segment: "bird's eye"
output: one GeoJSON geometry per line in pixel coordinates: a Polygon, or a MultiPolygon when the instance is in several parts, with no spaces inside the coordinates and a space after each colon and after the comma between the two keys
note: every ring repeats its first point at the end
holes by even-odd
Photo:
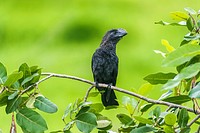
{"type": "Polygon", "coordinates": [[[114,31],[114,35],[118,34],[117,33],[117,31],[114,31]]]}
{"type": "Polygon", "coordinates": [[[111,34],[111,37],[115,37],[115,36],[117,33],[117,31],[113,31],[111,34]]]}

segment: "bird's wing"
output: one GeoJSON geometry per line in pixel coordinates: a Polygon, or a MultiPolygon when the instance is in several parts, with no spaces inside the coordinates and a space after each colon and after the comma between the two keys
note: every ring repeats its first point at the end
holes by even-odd
{"type": "Polygon", "coordinates": [[[103,61],[101,60],[103,60],[99,55],[97,50],[93,55],[92,57],[92,61],[91,65],[94,79],[95,82],[97,82],[97,78],[100,74],[100,72],[101,74],[103,70],[102,65],[103,61]]]}
{"type": "Polygon", "coordinates": [[[116,58],[116,61],[113,65],[113,70],[112,74],[113,78],[112,77],[113,81],[112,79],[112,85],[115,86],[116,84],[117,77],[118,73],[118,58],[116,58]]]}

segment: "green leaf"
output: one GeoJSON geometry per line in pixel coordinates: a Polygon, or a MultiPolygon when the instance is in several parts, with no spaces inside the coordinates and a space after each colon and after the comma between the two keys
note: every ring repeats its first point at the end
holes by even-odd
{"type": "Polygon", "coordinates": [[[13,112],[18,108],[22,101],[22,98],[19,96],[11,100],[8,100],[8,102],[6,108],[6,113],[8,114],[13,112]]]}
{"type": "Polygon", "coordinates": [[[197,24],[200,29],[200,20],[199,21],[198,19],[197,24]]]}
{"type": "Polygon", "coordinates": [[[21,87],[18,81],[12,84],[13,89],[18,90],[23,89],[19,87],[21,87]]]}
{"type": "Polygon", "coordinates": [[[57,110],[57,106],[48,99],[42,96],[38,96],[35,100],[34,105],[35,107],[42,111],[49,113],[53,113],[57,112],[58,108],[57,110]]]}
{"type": "Polygon", "coordinates": [[[180,65],[176,67],[176,70],[180,73],[181,70],[186,67],[193,64],[200,62],[200,55],[196,55],[198,56],[194,56],[191,60],[180,65]]]}
{"type": "Polygon", "coordinates": [[[88,97],[94,97],[98,96],[99,92],[90,92],[88,97]]]}
{"type": "Polygon", "coordinates": [[[155,104],[149,103],[147,104],[146,104],[142,106],[140,111],[143,112],[145,112],[155,104]]]}
{"type": "Polygon", "coordinates": [[[176,122],[177,118],[175,114],[174,113],[170,113],[166,115],[164,119],[165,123],[168,125],[173,126],[176,122]]]}
{"type": "Polygon", "coordinates": [[[184,39],[184,41],[183,39],[180,45],[181,46],[188,44],[190,41],[184,39]]]}
{"type": "Polygon", "coordinates": [[[193,31],[194,27],[194,25],[193,21],[191,17],[189,17],[186,22],[188,30],[191,31],[193,31]]]}
{"type": "Polygon", "coordinates": [[[3,84],[4,83],[7,76],[7,72],[5,67],[0,61],[0,84],[3,84]]]}
{"type": "Polygon", "coordinates": [[[200,121],[195,121],[196,124],[200,125],[200,121]]]}
{"type": "Polygon", "coordinates": [[[183,12],[177,11],[176,12],[172,12],[170,13],[172,18],[172,19],[177,20],[187,20],[189,16],[189,15],[183,12]]]}
{"type": "Polygon", "coordinates": [[[187,44],[188,45],[184,45],[178,48],[169,54],[163,61],[163,66],[166,67],[175,67],[184,63],[188,61],[194,57],[195,56],[199,54],[200,54],[200,47],[199,45],[195,45],[187,44]]]}
{"type": "Polygon", "coordinates": [[[158,105],[153,111],[153,115],[158,119],[161,113],[161,109],[158,105]]]}
{"type": "MultiPolygon", "coordinates": [[[[188,34],[184,36],[184,40],[189,41],[195,41],[193,40],[197,41],[195,40],[199,41],[197,40],[200,39],[200,35],[198,34],[192,35],[194,34],[188,34]]],[[[187,44],[189,45],[193,45],[193,44],[187,44]]],[[[198,46],[196,45],[194,45],[194,46],[198,46]]],[[[192,43],[193,42],[191,42],[191,43],[192,43]]],[[[197,43],[197,44],[198,44],[199,43],[197,43]]]]}
{"type": "Polygon", "coordinates": [[[96,113],[100,113],[104,108],[104,106],[100,103],[94,103],[96,104],[91,104],[90,106],[90,110],[92,110],[96,113]]]}
{"type": "Polygon", "coordinates": [[[164,126],[164,133],[175,133],[173,128],[171,127],[173,126],[164,126]]]}
{"type": "Polygon", "coordinates": [[[85,106],[81,108],[76,116],[77,117],[82,114],[88,112],[90,110],[90,106],[85,106]]]}
{"type": "Polygon", "coordinates": [[[154,123],[150,120],[139,116],[133,116],[135,120],[136,120],[141,123],[146,124],[152,125],[154,123]]]}
{"type": "Polygon", "coordinates": [[[24,63],[19,67],[19,71],[22,71],[23,73],[23,79],[31,75],[31,71],[29,67],[26,63],[24,63]]]}
{"type": "Polygon", "coordinates": [[[31,66],[30,69],[31,73],[37,73],[39,69],[40,71],[40,67],[38,70],[38,66],[31,66]]]}
{"type": "Polygon", "coordinates": [[[179,26],[185,26],[186,24],[186,22],[185,21],[181,21],[177,23],[170,23],[163,21],[157,21],[159,22],[155,22],[155,24],[160,24],[166,26],[166,25],[179,26]]]}
{"type": "Polygon", "coordinates": [[[188,126],[187,125],[189,118],[188,111],[186,109],[182,109],[179,111],[178,118],[178,124],[180,128],[184,128],[188,126]]]}
{"type": "Polygon", "coordinates": [[[97,128],[103,130],[107,130],[111,128],[112,126],[112,122],[109,120],[105,120],[107,119],[103,120],[97,120],[97,128]]]}
{"type": "Polygon", "coordinates": [[[134,120],[132,118],[125,114],[117,114],[117,118],[119,119],[121,123],[127,126],[133,125],[134,124],[134,120]]]}
{"type": "Polygon", "coordinates": [[[172,90],[168,90],[166,93],[162,94],[158,100],[162,100],[170,96],[173,92],[172,90]]]}
{"type": "Polygon", "coordinates": [[[22,81],[21,86],[22,86],[33,79],[35,77],[39,75],[38,73],[34,73],[33,75],[27,77],[22,81]]]}
{"type": "Polygon", "coordinates": [[[15,82],[23,77],[23,73],[21,72],[13,72],[12,74],[8,76],[8,78],[4,84],[4,86],[10,87],[11,85],[15,83],[15,82]]]}
{"type": "Polygon", "coordinates": [[[166,89],[171,89],[177,86],[178,86],[181,81],[181,80],[186,79],[187,79],[191,78],[195,76],[199,73],[200,69],[200,63],[197,63],[193,64],[189,66],[182,69],[180,73],[175,76],[174,79],[168,81],[163,87],[163,89],[168,90],[166,89]]]}
{"type": "Polygon", "coordinates": [[[46,130],[48,129],[47,125],[45,121],[42,117],[41,115],[36,112],[32,110],[27,108],[24,108],[20,110],[19,111],[16,115],[16,120],[19,126],[29,132],[34,133],[42,133],[46,130]]]}
{"type": "Polygon", "coordinates": [[[90,113],[86,112],[88,113],[84,113],[78,116],[75,120],[77,128],[82,132],[87,133],[91,132],[97,125],[97,121],[96,123],[97,119],[96,116],[92,113],[90,113]]]}
{"type": "Polygon", "coordinates": [[[164,90],[168,90],[172,89],[180,84],[181,80],[177,79],[172,79],[174,80],[170,80],[161,88],[164,90]]]}
{"type": "Polygon", "coordinates": [[[124,106],[125,106],[129,113],[130,114],[132,115],[134,112],[135,108],[138,104],[138,100],[137,102],[134,98],[131,98],[127,96],[123,96],[122,98],[122,102],[124,106]]]}
{"type": "Polygon", "coordinates": [[[73,133],[69,130],[65,130],[67,131],[64,131],[64,133],[73,133]]]}
{"type": "Polygon", "coordinates": [[[36,108],[34,106],[35,98],[36,100],[35,96],[31,96],[33,97],[29,97],[29,99],[26,104],[26,107],[29,108],[36,108]]]}
{"type": "Polygon", "coordinates": [[[67,123],[64,128],[64,130],[63,128],[64,133],[71,133],[70,130],[73,126],[75,122],[76,121],[72,121],[68,123],[67,123]]]}
{"type": "Polygon", "coordinates": [[[183,9],[189,13],[189,14],[193,15],[197,14],[195,10],[189,7],[187,7],[183,9]]]}
{"type": "Polygon", "coordinates": [[[35,71],[33,75],[37,73],[39,75],[34,76],[32,80],[31,79],[30,83],[33,84],[39,81],[41,74],[41,69],[37,69],[36,73],[35,71]]]}
{"type": "Polygon", "coordinates": [[[145,80],[154,85],[159,84],[165,84],[169,79],[173,79],[176,75],[175,73],[166,73],[158,72],[160,73],[151,74],[145,77],[144,80],[145,80]]]}
{"type": "Polygon", "coordinates": [[[97,127],[95,128],[102,130],[100,131],[105,131],[111,129],[112,127],[112,121],[110,120],[106,117],[101,115],[102,114],[97,114],[97,127]]]}
{"type": "Polygon", "coordinates": [[[134,129],[129,133],[146,133],[156,130],[152,127],[148,126],[144,126],[140,127],[134,129]]]}
{"type": "Polygon", "coordinates": [[[8,100],[12,100],[13,99],[18,95],[20,91],[18,90],[16,91],[10,95],[9,94],[8,100]]]}
{"type": "Polygon", "coordinates": [[[194,88],[190,90],[189,95],[189,97],[194,98],[200,98],[200,83],[198,83],[194,88]]]}
{"type": "Polygon", "coordinates": [[[71,110],[72,103],[71,103],[66,107],[63,117],[62,115],[62,120],[63,120],[67,117],[71,110]]]}
{"type": "Polygon", "coordinates": [[[182,128],[180,132],[181,133],[190,133],[191,129],[190,127],[184,127],[186,128],[182,128]]]}
{"type": "Polygon", "coordinates": [[[77,108],[81,109],[83,107],[89,106],[93,103],[89,101],[84,102],[86,101],[79,103],[77,108]]]}
{"type": "Polygon", "coordinates": [[[24,133],[32,133],[23,128],[21,128],[23,132],[24,133]]]}
{"type": "Polygon", "coordinates": [[[145,96],[145,95],[150,94],[148,93],[152,90],[153,86],[151,84],[147,83],[146,83],[142,85],[141,86],[138,90],[138,94],[145,96]]]}
{"type": "Polygon", "coordinates": [[[0,92],[0,107],[6,105],[8,101],[8,97],[11,93],[7,91],[4,90],[1,94],[0,92]]]}
{"type": "Polygon", "coordinates": [[[170,102],[176,104],[181,104],[192,100],[191,99],[188,95],[180,95],[178,96],[169,97],[164,99],[163,100],[163,101],[170,102]]]}
{"type": "Polygon", "coordinates": [[[20,84],[21,84],[22,81],[27,77],[31,76],[31,71],[29,67],[26,63],[23,63],[19,68],[19,70],[18,71],[23,73],[23,77],[19,80],[20,84]]]}

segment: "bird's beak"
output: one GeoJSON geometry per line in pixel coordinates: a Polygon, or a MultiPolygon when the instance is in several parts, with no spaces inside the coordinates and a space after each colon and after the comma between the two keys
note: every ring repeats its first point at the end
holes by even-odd
{"type": "Polygon", "coordinates": [[[126,35],[127,35],[127,31],[123,29],[119,28],[121,29],[116,29],[118,30],[117,35],[118,37],[122,37],[126,35]]]}

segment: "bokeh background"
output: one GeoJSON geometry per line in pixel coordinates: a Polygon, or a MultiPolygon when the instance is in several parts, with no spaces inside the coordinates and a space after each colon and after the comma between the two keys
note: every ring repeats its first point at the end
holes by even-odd
{"type": "MultiPolygon", "coordinates": [[[[165,49],[161,44],[161,39],[167,39],[175,48],[179,46],[180,42],[183,38],[183,35],[187,33],[187,29],[179,27],[155,25],[154,22],[161,20],[172,21],[168,14],[173,11],[184,11],[183,7],[191,7],[197,10],[200,8],[200,2],[197,0],[147,0],[146,1],[136,0],[55,0],[0,0],[0,60],[7,68],[9,73],[17,70],[20,65],[25,62],[31,66],[36,65],[40,66],[44,72],[50,72],[73,75],[87,79],[93,80],[91,69],[91,56],[100,43],[102,37],[107,30],[114,28],[125,28],[129,34],[121,40],[117,47],[117,53],[120,60],[117,86],[130,90],[139,88],[144,82],[143,77],[151,73],[162,71],[174,71],[172,68],[161,68],[162,57],[154,53],[153,50],[158,49],[165,51],[165,49]]],[[[64,111],[66,107],[70,102],[74,102],[79,97],[83,97],[86,91],[89,86],[87,84],[65,79],[52,78],[39,85],[40,90],[42,94],[58,105],[58,113],[52,114],[41,113],[46,120],[49,128],[48,132],[64,128],[64,124],[61,119],[64,111]]],[[[5,133],[9,133],[11,115],[5,115],[5,107],[0,107],[0,129],[5,133]]],[[[121,110],[113,111],[103,111],[104,114],[114,119],[113,130],[116,132],[120,122],[114,118],[117,113],[121,113],[125,111],[121,106],[121,110]]],[[[155,99],[159,97],[161,93],[159,86],[155,88],[148,96],[155,99]]],[[[101,101],[99,97],[89,99],[96,102],[101,101]]],[[[117,93],[119,101],[124,94],[117,93]]],[[[18,128],[18,133],[22,130],[18,128]]]]}

